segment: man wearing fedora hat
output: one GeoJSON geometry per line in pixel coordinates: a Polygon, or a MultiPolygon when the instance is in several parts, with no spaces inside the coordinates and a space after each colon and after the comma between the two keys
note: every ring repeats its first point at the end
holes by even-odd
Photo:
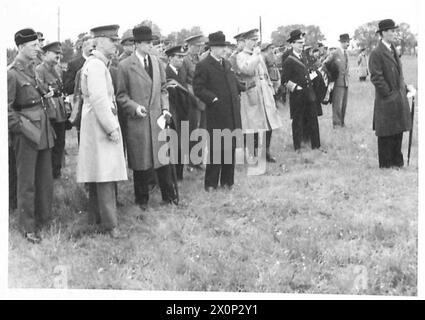
{"type": "Polygon", "coordinates": [[[77,182],[89,184],[89,206],[88,223],[101,232],[107,233],[113,238],[121,238],[122,236],[118,230],[116,202],[116,181],[128,180],[124,154],[122,137],[118,118],[113,85],[108,65],[115,54],[118,40],[118,25],[108,25],[91,29],[95,48],[81,70],[81,88],[84,99],[82,110],[80,138],[77,167],[77,182]]]}
{"type": "MultiPolygon", "coordinates": [[[[205,42],[203,34],[198,34],[184,39],[188,49],[188,53],[184,59],[180,71],[180,76],[184,84],[191,93],[194,94],[193,89],[193,80],[196,66],[201,60],[201,49],[205,42]]],[[[197,99],[196,104],[192,105],[189,110],[189,119],[190,133],[194,130],[201,128],[205,129],[206,125],[205,104],[201,100],[197,99]]],[[[201,164],[195,164],[190,161],[188,168],[191,172],[194,169],[203,170],[201,164]]],[[[200,141],[191,141],[189,151],[200,141]]]]}
{"type": "Polygon", "coordinates": [[[407,90],[412,90],[411,86],[406,86],[403,75],[402,65],[394,45],[395,37],[395,31],[398,27],[392,19],[386,19],[379,22],[378,28],[377,32],[381,38],[376,48],[371,52],[369,60],[369,68],[371,76],[371,81],[375,87],[375,98],[373,120],[373,128],[378,139],[378,148],[379,168],[400,167],[404,165],[403,155],[401,151],[403,132],[410,130],[412,126],[409,105],[407,97],[407,90]]]}
{"type": "Polygon", "coordinates": [[[290,37],[287,41],[292,45],[292,51],[284,61],[282,68],[282,85],[286,86],[290,93],[290,116],[292,120],[292,132],[294,149],[299,152],[304,134],[304,131],[308,131],[312,149],[316,149],[320,148],[320,143],[319,126],[317,116],[317,100],[312,81],[312,76],[309,71],[307,66],[308,64],[306,59],[302,54],[305,41],[304,36],[306,34],[301,31],[297,29],[290,32],[290,37]]]}
{"type": "Polygon", "coordinates": [[[338,71],[338,75],[334,83],[332,98],[333,128],[345,126],[345,117],[347,105],[348,96],[349,76],[349,62],[347,52],[351,39],[348,34],[342,34],[339,39],[340,47],[335,50],[324,62],[324,64],[334,64],[338,71]]]}
{"type": "Polygon", "coordinates": [[[64,154],[65,142],[65,125],[67,118],[67,112],[63,95],[63,90],[62,71],[59,64],[62,53],[61,42],[52,42],[42,48],[45,53],[45,57],[43,62],[35,69],[39,78],[45,86],[45,91],[53,91],[53,96],[50,100],[48,113],[56,135],[54,146],[52,150],[52,158],[53,178],[58,179],[61,175],[62,162],[64,154]]]}
{"type": "Polygon", "coordinates": [[[214,139],[214,129],[223,130],[227,129],[231,131],[241,128],[239,88],[238,82],[229,62],[223,58],[225,54],[225,48],[228,44],[225,39],[225,35],[220,31],[208,35],[211,53],[203,60],[197,64],[194,77],[193,84],[195,94],[206,104],[206,110],[207,128],[209,135],[209,160],[206,168],[204,186],[206,191],[211,191],[216,189],[220,180],[221,187],[230,188],[234,185],[235,154],[236,142],[233,138],[230,146],[224,142],[224,137],[221,137],[221,142],[219,146],[214,139]]]}
{"type": "Polygon", "coordinates": [[[159,156],[160,149],[166,142],[159,140],[159,135],[162,129],[157,123],[158,118],[162,116],[171,121],[171,115],[169,111],[168,93],[164,85],[166,81],[165,71],[162,64],[157,56],[152,54],[153,39],[152,30],[147,26],[138,26],[133,29],[133,35],[135,43],[135,52],[128,58],[120,62],[118,66],[118,80],[117,101],[125,116],[127,128],[127,147],[128,167],[133,170],[135,201],[142,210],[146,210],[149,198],[149,185],[153,168],[156,173],[164,204],[178,204],[178,199],[170,165],[161,163],[159,156]]]}
{"type": "Polygon", "coordinates": [[[53,191],[52,166],[52,157],[51,150],[54,144],[54,133],[46,111],[44,98],[49,98],[53,95],[43,90],[43,85],[37,77],[34,67],[34,62],[40,49],[37,34],[33,29],[23,29],[15,33],[15,42],[18,48],[18,54],[12,64],[8,67],[7,74],[8,96],[8,123],[10,136],[15,154],[17,173],[17,206],[19,214],[19,221],[20,227],[26,239],[33,243],[39,243],[41,239],[39,232],[41,228],[49,222],[51,215],[51,210],[53,191]]]}

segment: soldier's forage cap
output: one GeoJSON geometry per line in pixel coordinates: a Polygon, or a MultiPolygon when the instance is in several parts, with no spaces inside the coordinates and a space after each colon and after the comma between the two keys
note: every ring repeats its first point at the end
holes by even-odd
{"type": "Polygon", "coordinates": [[[246,32],[241,32],[243,33],[240,33],[234,36],[234,38],[236,41],[240,41],[244,40],[244,36],[246,32]]]}
{"type": "Polygon", "coordinates": [[[379,28],[376,32],[377,33],[391,29],[397,29],[398,27],[392,19],[383,19],[385,20],[380,21],[378,25],[378,29],[379,28]]]}
{"type": "Polygon", "coordinates": [[[287,41],[287,42],[292,43],[303,38],[305,35],[305,33],[298,29],[291,31],[290,36],[290,37],[287,41]]]}
{"type": "Polygon", "coordinates": [[[18,46],[25,43],[39,39],[38,38],[37,34],[33,29],[29,28],[25,28],[27,29],[23,29],[15,33],[15,37],[14,35],[16,45],[18,46]]]}
{"type": "Polygon", "coordinates": [[[42,41],[45,40],[44,36],[42,32],[37,32],[37,34],[38,40],[42,41]]]}
{"type": "Polygon", "coordinates": [[[199,45],[204,44],[205,40],[203,35],[202,34],[198,34],[198,35],[191,36],[185,39],[184,41],[189,45],[199,45]]]}
{"type": "Polygon", "coordinates": [[[187,53],[183,46],[175,46],[166,50],[165,53],[168,56],[172,56],[176,55],[181,56],[185,56],[187,53]]]}
{"type": "Polygon", "coordinates": [[[265,42],[267,43],[262,43],[261,46],[261,51],[265,51],[271,47],[275,47],[274,46],[272,43],[269,43],[265,42]]]}
{"type": "Polygon", "coordinates": [[[42,48],[44,52],[51,51],[53,52],[62,54],[61,42],[53,42],[48,44],[43,47],[42,48]]]}
{"type": "Polygon", "coordinates": [[[254,29],[250,30],[244,33],[243,38],[246,39],[258,39],[259,37],[258,32],[260,31],[257,29],[254,29]]]}
{"type": "Polygon", "coordinates": [[[118,32],[119,26],[120,25],[107,25],[105,26],[101,26],[93,28],[90,31],[92,35],[93,38],[104,37],[109,38],[113,40],[119,40],[118,32]]]}
{"type": "Polygon", "coordinates": [[[340,37],[339,41],[342,42],[349,42],[351,39],[349,35],[350,34],[341,34],[340,37]]]}

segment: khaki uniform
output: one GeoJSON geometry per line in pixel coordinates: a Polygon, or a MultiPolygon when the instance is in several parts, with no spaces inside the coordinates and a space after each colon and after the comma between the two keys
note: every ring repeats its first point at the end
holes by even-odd
{"type": "Polygon", "coordinates": [[[34,232],[48,222],[51,216],[51,210],[53,190],[51,154],[51,149],[54,145],[54,132],[49,121],[46,109],[40,91],[40,81],[36,79],[33,63],[17,58],[8,69],[7,73],[8,93],[8,123],[16,159],[17,175],[17,202],[20,225],[24,232],[34,232]]]}
{"type": "MultiPolygon", "coordinates": [[[[182,66],[179,71],[179,74],[184,85],[186,86],[190,93],[194,94],[193,85],[193,80],[195,73],[195,69],[198,62],[199,64],[200,58],[198,55],[189,54],[184,58],[182,66]]],[[[206,116],[205,111],[206,105],[200,100],[196,98],[196,103],[191,105],[191,107],[189,110],[189,127],[190,133],[194,130],[199,128],[206,129],[206,116]]],[[[199,142],[197,141],[190,141],[190,152],[194,146],[199,142]]]]}
{"type": "Polygon", "coordinates": [[[63,89],[62,72],[55,66],[50,66],[47,62],[43,62],[41,65],[37,66],[36,71],[38,77],[44,85],[46,91],[50,91],[50,87],[54,92],[53,98],[49,99],[48,108],[48,113],[56,134],[55,145],[52,150],[52,158],[53,174],[54,178],[59,177],[61,172],[62,162],[65,145],[65,123],[67,119],[67,113],[63,96],[63,89]]]}

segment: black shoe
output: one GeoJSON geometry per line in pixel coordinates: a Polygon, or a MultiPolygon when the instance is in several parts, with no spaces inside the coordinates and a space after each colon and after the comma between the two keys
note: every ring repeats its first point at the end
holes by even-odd
{"type": "Polygon", "coordinates": [[[217,189],[211,186],[208,187],[205,187],[205,191],[208,192],[212,192],[216,190],[217,189]]]}
{"type": "Polygon", "coordinates": [[[268,153],[266,153],[266,161],[270,163],[276,163],[276,159],[268,153]]]}
{"type": "Polygon", "coordinates": [[[40,236],[36,233],[25,233],[25,235],[24,235],[27,241],[28,241],[34,244],[39,244],[42,240],[40,236]]]}

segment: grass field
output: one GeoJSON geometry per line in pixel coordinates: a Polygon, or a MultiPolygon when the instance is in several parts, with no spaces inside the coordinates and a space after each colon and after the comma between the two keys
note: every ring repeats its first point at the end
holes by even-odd
{"type": "MultiPolygon", "coordinates": [[[[378,169],[377,142],[372,127],[374,89],[371,83],[357,82],[354,57],[351,61],[352,73],[345,129],[332,130],[331,106],[323,106],[324,114],[319,120],[322,145],[328,150],[327,154],[306,149],[300,156],[293,151],[288,106],[281,108],[284,128],[273,133],[272,151],[278,160],[277,164],[269,165],[266,174],[261,176],[246,176],[244,168],[239,166],[235,177],[236,185],[232,191],[203,192],[203,174],[185,172],[185,178],[180,187],[180,193],[184,206],[177,208],[160,206],[159,190],[152,195],[150,209],[143,213],[133,205],[132,181],[119,184],[119,199],[125,206],[119,209],[119,226],[122,231],[129,234],[129,239],[115,241],[104,235],[94,235],[76,239],[71,237],[73,230],[85,220],[86,197],[82,186],[75,183],[75,172],[77,148],[75,132],[68,133],[66,167],[63,180],[55,182],[54,213],[56,217],[52,226],[43,232],[44,240],[40,245],[30,245],[18,232],[16,213],[10,212],[9,263],[9,288],[51,288],[61,286],[57,273],[59,266],[66,266],[68,275],[67,287],[75,289],[125,289],[148,290],[305,293],[339,294],[417,295],[417,249],[418,185],[417,120],[415,124],[411,164],[401,170],[378,169]],[[143,220],[135,219],[142,214],[143,220]]],[[[406,82],[417,86],[417,59],[406,56],[403,60],[406,82]]],[[[406,162],[408,134],[404,134],[403,147],[406,162]]]]}

